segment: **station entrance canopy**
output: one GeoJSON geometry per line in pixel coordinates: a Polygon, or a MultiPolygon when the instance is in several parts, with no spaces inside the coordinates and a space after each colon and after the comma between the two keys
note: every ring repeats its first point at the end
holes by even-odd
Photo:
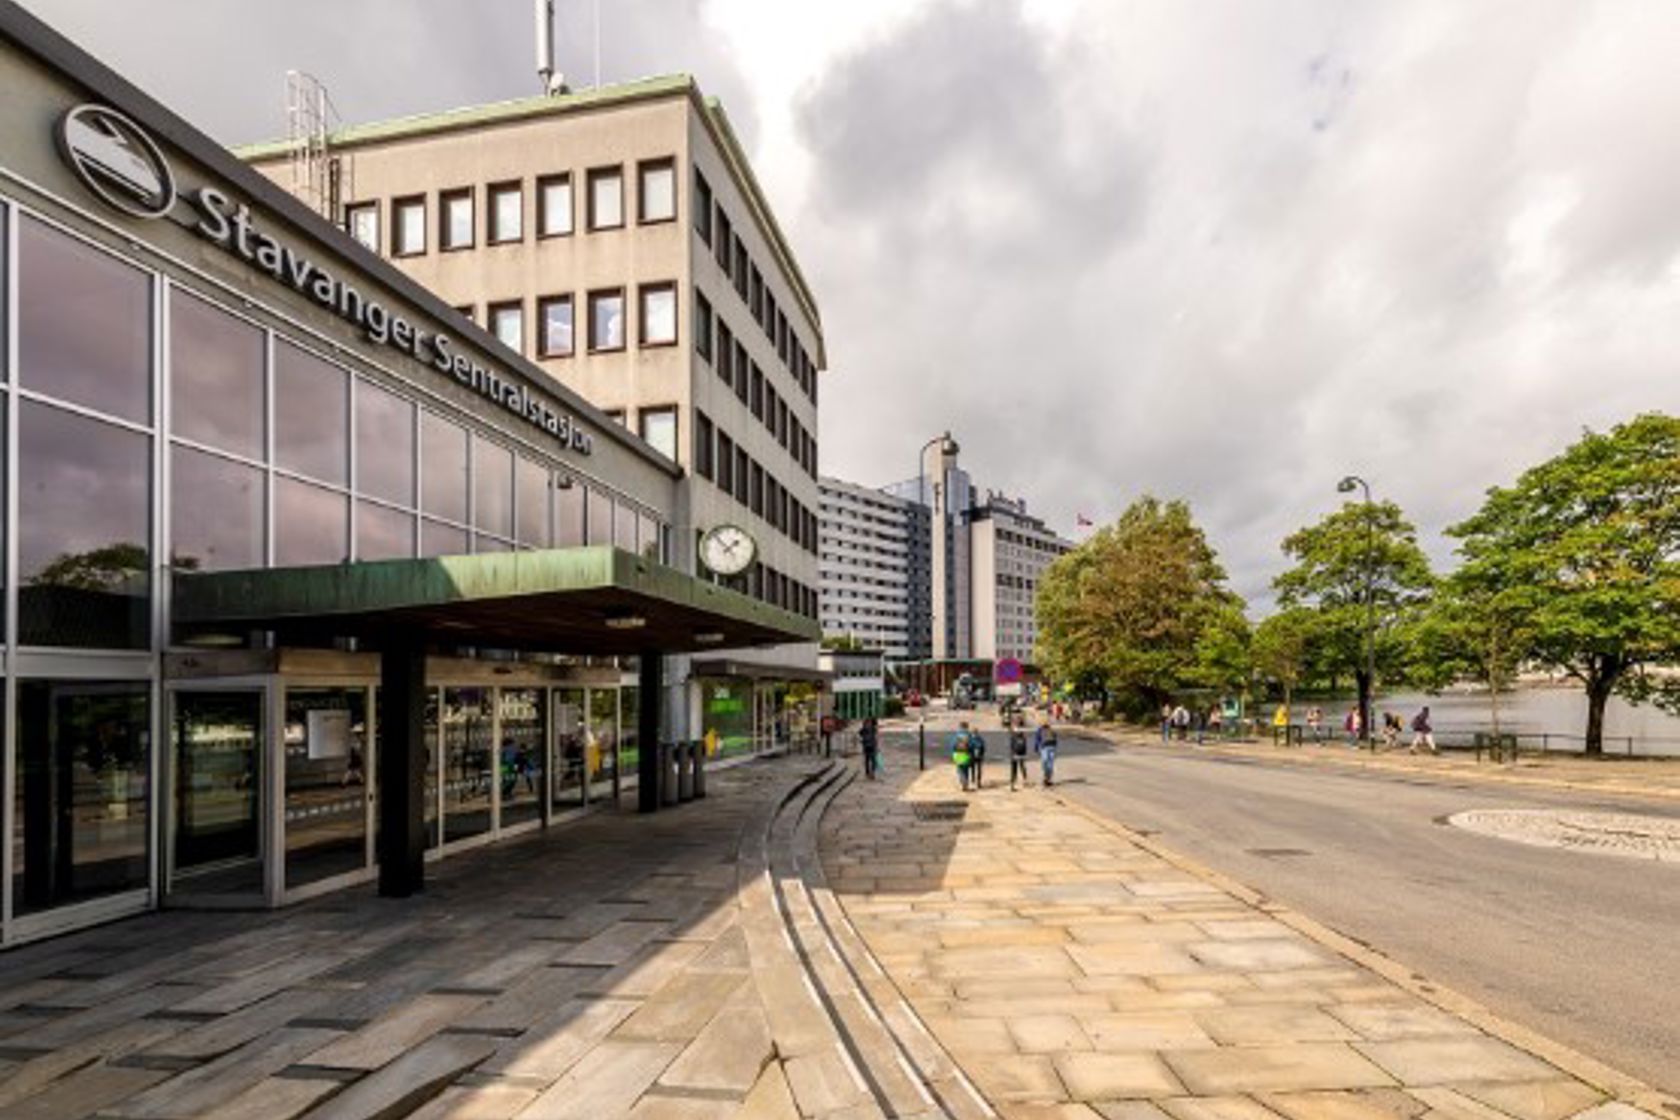
{"type": "Polygon", "coordinates": [[[452,645],[603,656],[685,652],[818,640],[818,623],[611,546],[570,549],[363,562],[325,566],[177,573],[173,581],[176,641],[254,630],[275,630],[283,641],[356,637],[377,640],[394,635],[452,645]]]}

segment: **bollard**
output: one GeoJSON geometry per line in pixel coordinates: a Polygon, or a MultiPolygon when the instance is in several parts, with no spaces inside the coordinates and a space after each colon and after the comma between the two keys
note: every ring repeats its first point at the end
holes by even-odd
{"type": "Polygon", "coordinates": [[[919,770],[926,770],[926,735],[925,722],[919,721],[918,727],[919,739],[919,770]]]}
{"type": "Polygon", "coordinates": [[[705,788],[706,750],[704,740],[694,740],[691,745],[693,753],[693,797],[697,800],[704,799],[706,795],[705,788]]]}

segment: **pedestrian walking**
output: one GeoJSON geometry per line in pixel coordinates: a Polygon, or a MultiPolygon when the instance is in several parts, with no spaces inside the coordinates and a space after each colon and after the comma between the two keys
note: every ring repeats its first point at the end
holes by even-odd
{"type": "Polygon", "coordinates": [[[1356,746],[1362,731],[1362,719],[1358,707],[1351,707],[1344,718],[1344,730],[1349,746],[1356,746]]]}
{"type": "Polygon", "coordinates": [[[969,790],[971,758],[970,748],[971,744],[969,725],[966,720],[959,723],[959,730],[951,735],[948,741],[948,749],[956,770],[960,788],[965,792],[969,790]]]}
{"type": "Polygon", "coordinates": [[[1010,764],[1010,790],[1015,792],[1018,777],[1024,786],[1030,786],[1030,780],[1027,769],[1028,742],[1021,720],[1017,718],[1011,724],[1009,732],[1010,764]]]}
{"type": "Polygon", "coordinates": [[[1042,774],[1042,784],[1047,787],[1054,785],[1054,770],[1057,747],[1057,738],[1055,730],[1047,721],[1040,724],[1035,734],[1034,747],[1040,759],[1042,774]]]}
{"type": "Polygon", "coordinates": [[[1411,724],[1413,736],[1408,753],[1417,753],[1420,746],[1432,754],[1439,754],[1434,738],[1429,707],[1425,705],[1413,719],[1411,724]]]}
{"type": "Polygon", "coordinates": [[[1323,741],[1323,711],[1315,704],[1307,709],[1306,718],[1307,727],[1315,741],[1323,741]]]}
{"type": "Polygon", "coordinates": [[[864,719],[859,731],[859,739],[862,750],[865,779],[874,780],[880,773],[879,739],[878,722],[874,716],[864,719]]]}
{"type": "Polygon", "coordinates": [[[1171,723],[1178,739],[1182,741],[1187,740],[1190,726],[1190,716],[1188,710],[1180,703],[1173,708],[1171,715],[1171,723]]]}
{"type": "Polygon", "coordinates": [[[1196,741],[1198,745],[1203,745],[1205,741],[1206,723],[1206,713],[1198,707],[1193,715],[1193,719],[1196,735],[1196,741]]]}
{"type": "Polygon", "coordinates": [[[1396,713],[1384,711],[1383,716],[1383,744],[1386,749],[1391,749],[1396,747],[1403,728],[1400,718],[1396,713]]]}
{"type": "Polygon", "coordinates": [[[986,742],[983,734],[976,730],[970,730],[970,736],[971,776],[974,788],[977,790],[983,787],[983,765],[986,752],[986,742]]]}
{"type": "Polygon", "coordinates": [[[1163,703],[1160,715],[1160,722],[1162,741],[1166,742],[1170,741],[1173,712],[1171,703],[1163,703]]]}
{"type": "Polygon", "coordinates": [[[1212,737],[1217,740],[1223,737],[1223,711],[1221,705],[1216,704],[1209,709],[1207,716],[1207,730],[1212,737]]]}

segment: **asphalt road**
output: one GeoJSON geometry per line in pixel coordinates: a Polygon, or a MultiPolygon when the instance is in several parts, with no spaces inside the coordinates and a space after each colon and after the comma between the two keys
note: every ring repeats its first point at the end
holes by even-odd
{"type": "MultiPolygon", "coordinates": [[[[1340,772],[1195,754],[1193,748],[1113,747],[1063,734],[1057,786],[1067,795],[1364,943],[1428,978],[1459,990],[1498,1012],[1668,1091],[1680,1092],[1680,865],[1535,847],[1466,832],[1439,822],[1462,809],[1553,806],[1680,817],[1678,804],[1340,772]]],[[[1006,752],[993,732],[987,761],[1006,752]]]]}

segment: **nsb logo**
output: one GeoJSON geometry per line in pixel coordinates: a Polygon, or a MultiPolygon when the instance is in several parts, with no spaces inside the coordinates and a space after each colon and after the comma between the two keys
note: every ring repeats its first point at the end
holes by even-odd
{"type": "Polygon", "coordinates": [[[152,218],[165,216],[176,203],[176,188],[172,171],[158,147],[142,128],[125,116],[108,107],[88,104],[74,107],[63,116],[59,128],[59,142],[65,160],[91,190],[111,206],[137,217],[152,218]]]}

